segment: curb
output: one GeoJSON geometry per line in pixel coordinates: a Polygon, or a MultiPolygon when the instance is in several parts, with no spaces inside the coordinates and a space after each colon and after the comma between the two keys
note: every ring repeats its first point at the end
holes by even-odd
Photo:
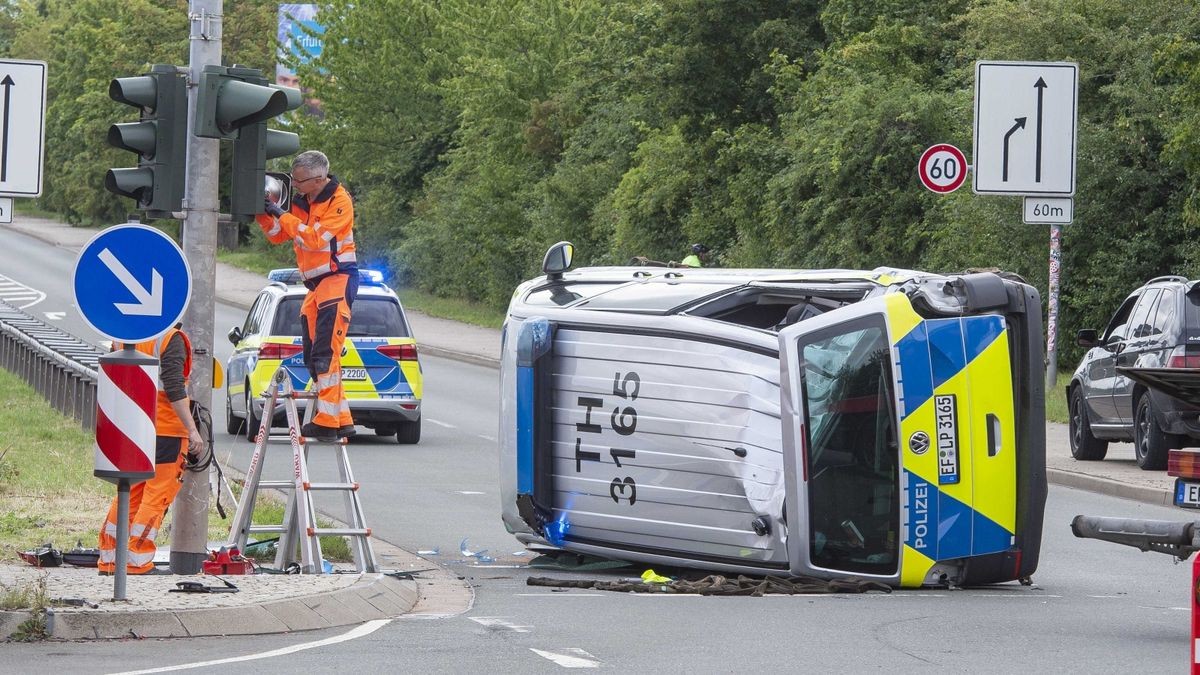
{"type": "Polygon", "coordinates": [[[1049,483],[1117,497],[1157,506],[1174,507],[1174,496],[1170,490],[1152,487],[1132,485],[1109,479],[1059,469],[1047,468],[1047,478],[1049,483]]]}
{"type": "Polygon", "coordinates": [[[418,341],[418,351],[434,356],[473,364],[496,369],[500,368],[500,360],[480,355],[433,346],[418,341]]]}
{"type": "Polygon", "coordinates": [[[79,612],[47,611],[47,633],[54,639],[97,639],[131,637],[196,637],[279,633],[342,626],[405,614],[415,606],[418,597],[416,581],[395,580],[380,573],[364,575],[350,587],[336,591],[244,606],[133,612],[79,612]]]}

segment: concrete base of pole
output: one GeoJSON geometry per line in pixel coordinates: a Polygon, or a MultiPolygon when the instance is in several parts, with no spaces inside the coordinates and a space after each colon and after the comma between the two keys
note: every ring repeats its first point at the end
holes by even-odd
{"type": "Polygon", "coordinates": [[[180,575],[192,575],[200,573],[202,570],[204,560],[208,558],[208,553],[193,553],[171,550],[169,559],[170,569],[173,574],[180,575]]]}
{"type": "Polygon", "coordinates": [[[113,599],[119,601],[126,599],[127,564],[128,554],[130,498],[130,483],[128,479],[120,479],[117,486],[118,498],[114,579],[114,592],[113,599]]]}

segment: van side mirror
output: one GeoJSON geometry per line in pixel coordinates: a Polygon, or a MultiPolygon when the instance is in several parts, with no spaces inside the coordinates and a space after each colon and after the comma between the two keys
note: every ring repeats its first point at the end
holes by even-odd
{"type": "Polygon", "coordinates": [[[1076,338],[1076,344],[1081,347],[1090,348],[1096,347],[1098,344],[1098,337],[1096,329],[1082,329],[1077,331],[1076,338]]]}
{"type": "Polygon", "coordinates": [[[232,344],[235,345],[239,343],[244,337],[240,327],[234,326],[236,327],[231,328],[227,335],[227,337],[232,344]]]}
{"type": "Polygon", "coordinates": [[[552,280],[561,279],[563,272],[570,268],[573,258],[573,246],[570,242],[562,241],[553,245],[548,249],[544,259],[542,268],[544,273],[552,280]]]}

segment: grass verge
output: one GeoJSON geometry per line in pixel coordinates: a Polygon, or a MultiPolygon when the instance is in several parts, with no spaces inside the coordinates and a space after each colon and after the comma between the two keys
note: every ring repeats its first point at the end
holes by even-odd
{"type": "MultiPolygon", "coordinates": [[[[76,422],[60,414],[17,376],[0,368],[0,390],[6,394],[0,400],[0,428],[5,430],[0,446],[0,561],[24,564],[16,553],[50,542],[62,550],[73,548],[77,542],[88,548],[96,545],[98,531],[116,491],[114,484],[94,477],[93,435],[81,429],[76,422]]],[[[284,506],[275,499],[260,499],[255,520],[264,523],[281,523],[284,506]]],[[[215,510],[215,500],[210,500],[208,537],[210,541],[221,541],[227,538],[230,521],[221,519],[215,510]]],[[[322,543],[327,558],[335,561],[350,560],[349,547],[338,537],[322,543]]],[[[160,531],[159,546],[169,546],[173,509],[170,509],[160,531]]]]}
{"type": "Polygon", "coordinates": [[[452,320],[479,326],[498,329],[502,326],[506,312],[485,304],[459,299],[442,298],[426,292],[411,288],[401,288],[396,291],[404,307],[419,311],[430,316],[452,320]]]}
{"type": "Polygon", "coordinates": [[[1066,424],[1069,420],[1069,414],[1065,392],[1065,387],[1070,383],[1071,373],[1061,373],[1057,373],[1057,382],[1054,388],[1045,392],[1046,416],[1047,421],[1066,424]]]}

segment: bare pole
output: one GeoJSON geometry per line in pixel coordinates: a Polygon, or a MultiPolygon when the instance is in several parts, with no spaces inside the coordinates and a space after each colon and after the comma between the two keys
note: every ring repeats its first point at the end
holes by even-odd
{"type": "Polygon", "coordinates": [[[1046,392],[1052,391],[1056,385],[1057,377],[1057,331],[1059,304],[1059,286],[1061,266],[1061,245],[1062,227],[1058,224],[1052,224],[1050,232],[1050,246],[1048,292],[1047,350],[1046,379],[1046,392]]]}
{"type": "MultiPolygon", "coordinates": [[[[193,290],[183,327],[193,345],[192,369],[189,393],[192,399],[212,407],[213,355],[215,315],[215,257],[217,242],[219,140],[194,136],[198,84],[204,66],[221,64],[223,24],[223,0],[189,0],[190,33],[187,180],[183,208],[182,247],[192,272],[193,290]]],[[[182,487],[175,501],[175,515],[171,540],[170,567],[175,574],[194,574],[199,572],[207,555],[209,480],[205,473],[185,472],[182,487]]]]}

